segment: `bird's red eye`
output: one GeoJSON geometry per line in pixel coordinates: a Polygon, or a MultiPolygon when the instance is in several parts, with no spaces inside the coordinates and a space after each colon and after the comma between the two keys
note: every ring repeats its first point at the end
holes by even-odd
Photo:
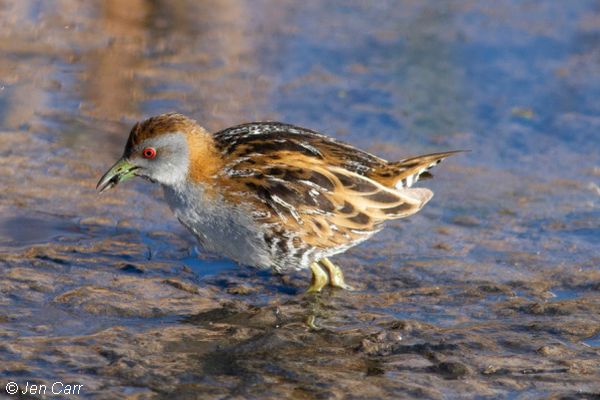
{"type": "Polygon", "coordinates": [[[156,155],[156,151],[155,149],[151,147],[146,147],[142,152],[143,157],[147,159],[151,159],[155,157],[156,155]]]}

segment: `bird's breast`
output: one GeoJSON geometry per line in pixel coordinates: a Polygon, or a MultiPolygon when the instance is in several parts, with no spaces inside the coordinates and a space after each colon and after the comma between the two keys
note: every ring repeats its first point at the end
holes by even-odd
{"type": "Polygon", "coordinates": [[[197,238],[205,250],[225,256],[241,264],[264,268],[270,266],[270,261],[262,239],[262,233],[259,228],[249,215],[250,213],[240,205],[231,204],[217,194],[207,195],[205,188],[200,185],[187,184],[179,187],[164,187],[165,197],[170,207],[180,222],[190,230],[197,238]]]}

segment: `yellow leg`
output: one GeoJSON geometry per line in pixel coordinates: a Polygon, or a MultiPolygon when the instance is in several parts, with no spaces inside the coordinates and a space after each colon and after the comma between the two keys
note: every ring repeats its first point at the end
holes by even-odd
{"type": "Polygon", "coordinates": [[[354,290],[354,288],[350,286],[345,283],[343,274],[342,270],[328,259],[323,257],[319,262],[327,272],[329,279],[329,285],[333,287],[341,288],[347,290],[354,290]]]}
{"type": "Polygon", "coordinates": [[[311,280],[311,284],[307,290],[308,293],[320,292],[323,287],[327,285],[328,281],[328,275],[318,263],[314,262],[310,265],[310,267],[312,273],[311,280]]]}

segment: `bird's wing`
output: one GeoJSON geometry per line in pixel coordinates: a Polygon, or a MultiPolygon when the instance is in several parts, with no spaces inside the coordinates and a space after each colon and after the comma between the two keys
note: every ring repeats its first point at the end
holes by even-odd
{"type": "Polygon", "coordinates": [[[288,147],[284,150],[274,150],[264,153],[255,152],[242,155],[227,163],[223,170],[218,184],[230,201],[237,203],[247,203],[252,197],[255,208],[250,213],[257,221],[275,231],[285,231],[288,237],[294,236],[301,242],[320,249],[340,248],[366,239],[379,230],[382,222],[388,219],[401,218],[416,213],[433,195],[428,189],[395,189],[387,187],[365,176],[332,163],[326,158],[313,157],[288,147]]]}
{"type": "Polygon", "coordinates": [[[409,187],[430,168],[455,152],[440,153],[411,158],[392,163],[313,131],[290,125],[273,122],[243,124],[214,134],[216,146],[225,163],[219,185],[224,186],[229,197],[238,197],[232,201],[241,201],[244,197],[251,196],[255,198],[256,209],[251,211],[256,220],[277,229],[284,229],[297,232],[297,239],[319,248],[328,248],[364,240],[379,229],[382,222],[388,219],[401,218],[414,214],[434,195],[429,189],[409,187]]]}

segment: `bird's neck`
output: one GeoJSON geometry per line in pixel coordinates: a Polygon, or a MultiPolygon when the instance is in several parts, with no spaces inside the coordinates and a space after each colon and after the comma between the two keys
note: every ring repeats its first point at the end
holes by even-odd
{"type": "Polygon", "coordinates": [[[216,173],[222,166],[223,162],[219,152],[217,151],[213,136],[202,127],[197,126],[194,131],[187,134],[189,161],[188,178],[191,183],[204,185],[209,184],[213,181],[216,173]]]}

